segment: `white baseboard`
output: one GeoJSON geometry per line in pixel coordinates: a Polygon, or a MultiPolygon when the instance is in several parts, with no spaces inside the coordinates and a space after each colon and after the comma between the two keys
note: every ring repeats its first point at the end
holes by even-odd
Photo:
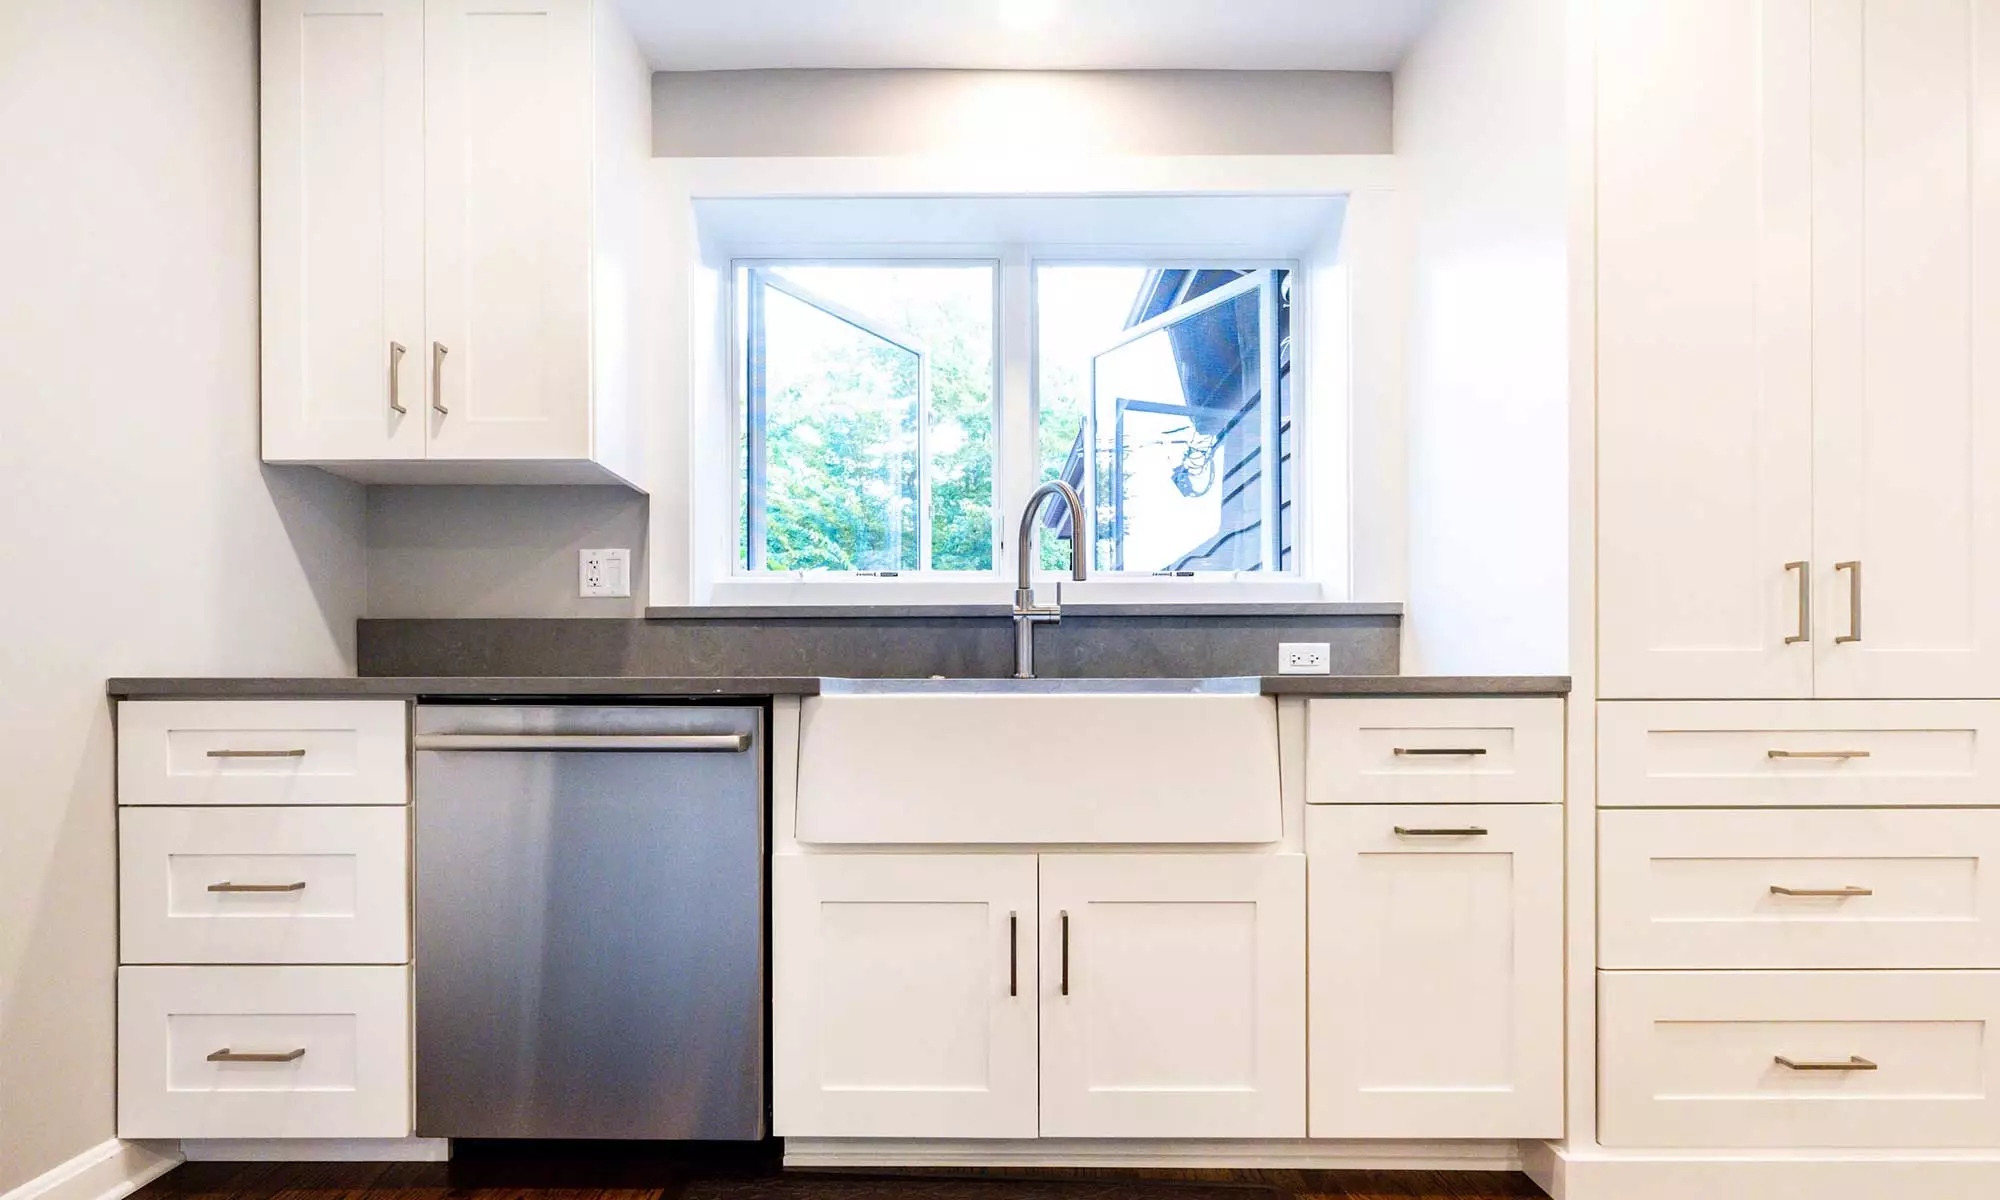
{"type": "Polygon", "coordinates": [[[1081,1139],[976,1140],[816,1138],[787,1137],[783,1162],[789,1167],[901,1167],[905,1166],[1250,1168],[1513,1171],[1522,1169],[1521,1147],[1514,1141],[1362,1142],[1292,1140],[1167,1140],[1081,1139]]]}
{"type": "Polygon", "coordinates": [[[2000,1151],[1939,1152],[1802,1151],[1622,1152],[1604,1149],[1537,1145],[1526,1148],[1526,1169],[1532,1179],[1556,1200],[1825,1200],[1880,1200],[1891,1197],[1955,1200],[2000,1196],[2000,1151]]]}
{"type": "Polygon", "coordinates": [[[449,1139],[411,1137],[368,1139],[188,1139],[180,1143],[187,1161],[382,1162],[422,1162],[447,1161],[450,1157],[449,1139]]]}
{"type": "Polygon", "coordinates": [[[176,1142],[124,1141],[113,1137],[1,1195],[0,1200],[119,1200],[178,1165],[183,1159],[176,1142]]]}

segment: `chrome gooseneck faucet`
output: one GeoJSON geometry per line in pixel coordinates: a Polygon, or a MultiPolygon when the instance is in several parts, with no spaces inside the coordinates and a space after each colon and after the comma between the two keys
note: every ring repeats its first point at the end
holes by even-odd
{"type": "Polygon", "coordinates": [[[1041,485],[1030,496],[1021,519],[1018,543],[1018,576],[1012,615],[1016,631],[1016,650],[1015,679],[1033,679],[1033,629],[1036,624],[1057,622],[1060,618],[1060,602],[1044,605],[1035,605],[1031,574],[1035,524],[1038,512],[1049,497],[1060,495],[1068,506],[1072,578],[1078,582],[1087,578],[1087,559],[1083,551],[1082,508],[1077,492],[1063,480],[1052,480],[1041,485]]]}

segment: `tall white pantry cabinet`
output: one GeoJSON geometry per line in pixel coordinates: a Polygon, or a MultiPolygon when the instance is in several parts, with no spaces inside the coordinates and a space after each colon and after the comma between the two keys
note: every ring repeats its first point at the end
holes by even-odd
{"type": "Polygon", "coordinates": [[[1568,1196],[1651,1195],[1666,1184],[1715,1196],[1884,1194],[1896,1185],[1944,1196],[2000,1188],[2000,961],[1991,875],[2000,811],[1994,741],[2000,713],[2000,0],[1600,0],[1594,6],[1596,302],[1595,757],[1596,1146],[1569,1146],[1568,1196]]]}
{"type": "Polygon", "coordinates": [[[2000,235],[2000,5],[1991,0],[1695,0],[1659,5],[1607,0],[1599,9],[1597,81],[1599,695],[1608,698],[1962,698],[2000,695],[2000,235]]]}
{"type": "Polygon", "coordinates": [[[608,0],[265,0],[262,8],[261,81],[263,452],[266,461],[310,463],[372,482],[632,482],[638,478],[635,390],[645,377],[640,345],[629,334],[643,308],[644,182],[649,149],[650,72],[608,0]]]}

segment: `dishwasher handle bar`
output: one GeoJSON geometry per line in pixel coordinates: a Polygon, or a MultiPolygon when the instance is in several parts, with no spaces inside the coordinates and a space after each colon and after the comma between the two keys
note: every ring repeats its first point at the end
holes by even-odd
{"type": "Polygon", "coordinates": [[[509,733],[505,734],[416,734],[413,747],[418,751],[581,752],[699,752],[740,753],[749,749],[752,738],[748,733],[707,734],[562,734],[509,733]]]}

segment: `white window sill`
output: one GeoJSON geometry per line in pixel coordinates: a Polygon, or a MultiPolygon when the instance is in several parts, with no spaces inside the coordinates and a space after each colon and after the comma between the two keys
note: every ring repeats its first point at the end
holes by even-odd
{"type": "MultiPolygon", "coordinates": [[[[857,578],[734,578],[713,583],[706,604],[688,606],[691,613],[704,607],[929,606],[938,605],[1011,606],[1015,586],[1011,578],[944,579],[912,576],[893,579],[857,578]]],[[[1038,600],[1079,604],[1227,604],[1318,603],[1329,599],[1318,582],[1304,579],[1162,579],[1150,577],[1102,578],[1076,582],[1060,572],[1038,572],[1034,579],[1038,600]]]]}

